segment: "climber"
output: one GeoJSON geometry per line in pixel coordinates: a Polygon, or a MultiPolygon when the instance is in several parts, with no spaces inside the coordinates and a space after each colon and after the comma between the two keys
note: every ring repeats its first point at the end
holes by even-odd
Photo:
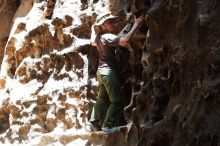
{"type": "Polygon", "coordinates": [[[129,42],[140,25],[144,21],[144,17],[142,16],[134,20],[134,24],[129,32],[123,37],[119,37],[116,33],[115,28],[117,28],[116,24],[118,18],[109,12],[102,15],[98,16],[95,23],[92,27],[91,44],[94,46],[96,46],[99,53],[99,63],[97,73],[97,78],[99,85],[99,89],[98,98],[93,108],[92,114],[88,124],[89,130],[94,131],[113,132],[118,130],[116,126],[118,126],[116,123],[118,117],[123,111],[124,105],[123,107],[122,94],[120,88],[120,84],[117,76],[117,72],[119,68],[117,68],[117,60],[115,56],[115,49],[118,45],[122,46],[126,46],[129,42]]]}

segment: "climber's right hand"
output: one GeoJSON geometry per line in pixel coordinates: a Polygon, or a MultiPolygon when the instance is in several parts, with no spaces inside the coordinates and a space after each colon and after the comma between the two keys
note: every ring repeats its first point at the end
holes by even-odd
{"type": "Polygon", "coordinates": [[[144,16],[139,16],[141,17],[135,18],[135,24],[140,25],[144,20],[144,16]]]}

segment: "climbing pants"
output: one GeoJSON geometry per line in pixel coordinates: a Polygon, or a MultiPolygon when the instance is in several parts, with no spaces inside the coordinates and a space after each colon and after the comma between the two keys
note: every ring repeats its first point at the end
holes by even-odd
{"type": "Polygon", "coordinates": [[[116,74],[114,71],[115,70],[109,70],[108,73],[103,74],[99,72],[99,69],[97,72],[97,78],[99,85],[99,89],[98,98],[94,106],[90,120],[90,123],[100,126],[105,127],[110,127],[117,126],[116,124],[118,117],[122,112],[123,114],[123,107],[122,96],[120,88],[120,84],[116,74]]]}

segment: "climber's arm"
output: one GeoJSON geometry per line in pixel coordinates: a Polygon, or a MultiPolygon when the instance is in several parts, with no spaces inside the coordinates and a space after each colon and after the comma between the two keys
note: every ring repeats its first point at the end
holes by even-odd
{"type": "Polygon", "coordinates": [[[142,16],[140,17],[136,19],[135,18],[135,22],[131,30],[124,36],[120,38],[119,43],[120,46],[125,46],[129,44],[131,38],[132,38],[138,27],[142,22],[144,19],[144,17],[142,16]]]}

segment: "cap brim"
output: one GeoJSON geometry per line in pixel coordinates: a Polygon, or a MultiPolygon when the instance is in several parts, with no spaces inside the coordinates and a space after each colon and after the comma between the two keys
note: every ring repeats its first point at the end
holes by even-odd
{"type": "Polygon", "coordinates": [[[96,26],[102,25],[105,21],[109,19],[113,19],[118,18],[118,16],[110,15],[110,16],[104,19],[99,22],[94,24],[96,26]]]}

